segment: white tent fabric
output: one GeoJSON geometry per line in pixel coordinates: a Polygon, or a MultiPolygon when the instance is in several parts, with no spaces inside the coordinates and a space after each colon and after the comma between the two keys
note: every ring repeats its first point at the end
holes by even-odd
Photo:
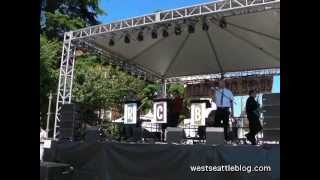
{"type": "Polygon", "coordinates": [[[195,29],[195,33],[189,34],[187,30],[187,26],[184,26],[182,34],[178,36],[174,34],[174,23],[168,28],[169,34],[168,38],[162,38],[162,28],[158,28],[158,39],[152,39],[150,30],[144,30],[144,40],[140,42],[136,40],[137,35],[139,31],[134,31],[130,32],[131,43],[127,44],[123,42],[123,36],[116,41],[114,46],[108,46],[108,38],[95,38],[94,44],[106,50],[123,57],[132,63],[137,64],[152,71],[165,78],[206,74],[213,74],[227,72],[243,71],[274,68],[280,68],[280,9],[273,9],[260,12],[224,17],[227,24],[226,28],[220,28],[218,20],[212,20],[209,24],[209,29],[207,32],[202,30],[202,22],[197,22],[195,29]]]}

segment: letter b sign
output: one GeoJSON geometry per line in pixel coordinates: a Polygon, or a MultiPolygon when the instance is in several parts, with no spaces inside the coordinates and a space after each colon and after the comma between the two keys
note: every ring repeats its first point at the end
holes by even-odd
{"type": "Polygon", "coordinates": [[[205,115],[204,117],[205,109],[205,103],[193,103],[191,106],[191,125],[204,126],[205,124],[205,115]]]}

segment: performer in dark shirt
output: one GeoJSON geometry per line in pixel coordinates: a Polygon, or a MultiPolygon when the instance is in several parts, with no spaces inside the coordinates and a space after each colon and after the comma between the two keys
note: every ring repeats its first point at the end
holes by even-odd
{"type": "Polygon", "coordinates": [[[259,103],[255,100],[256,94],[257,93],[253,90],[250,90],[249,93],[249,97],[246,102],[246,112],[249,123],[249,130],[250,130],[248,134],[246,134],[247,139],[253,144],[251,145],[256,145],[256,139],[255,137],[258,132],[262,130],[262,127],[260,123],[259,118],[260,117],[258,109],[259,109],[259,103]]]}
{"type": "Polygon", "coordinates": [[[183,100],[180,96],[179,92],[178,91],[174,91],[174,97],[172,101],[171,118],[171,119],[168,125],[170,127],[177,127],[177,126],[179,123],[179,117],[181,113],[183,106],[183,100]]]}

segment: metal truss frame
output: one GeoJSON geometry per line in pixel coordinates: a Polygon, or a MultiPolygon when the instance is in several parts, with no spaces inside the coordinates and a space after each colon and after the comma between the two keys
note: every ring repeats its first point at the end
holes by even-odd
{"type": "Polygon", "coordinates": [[[54,128],[54,132],[53,137],[55,140],[58,134],[57,129],[59,128],[60,116],[60,111],[63,104],[70,104],[71,102],[72,93],[73,77],[76,47],[73,43],[72,40],[72,32],[69,32],[64,34],[64,39],[62,51],[62,55],[60,65],[59,81],[58,86],[57,92],[56,107],[55,115],[54,128]]]}
{"type": "Polygon", "coordinates": [[[76,48],[83,46],[86,48],[90,48],[94,49],[94,52],[104,56],[109,60],[110,64],[114,64],[123,68],[128,71],[133,70],[153,80],[157,78],[164,82],[170,83],[174,81],[159,78],[159,74],[158,74],[135,64],[130,63],[125,59],[117,56],[110,52],[107,52],[96,46],[91,40],[103,34],[109,34],[118,31],[127,31],[130,29],[137,29],[148,25],[152,26],[158,24],[163,24],[184,19],[190,19],[202,16],[217,14],[222,17],[250,13],[267,10],[271,8],[280,8],[280,0],[219,0],[213,2],[200,4],[176,9],[162,11],[146,15],[118,21],[107,24],[93,26],[65,33],[64,37],[61,60],[58,86],[57,93],[56,109],[55,113],[54,132],[53,139],[57,138],[60,119],[60,112],[62,105],[71,103],[72,95],[72,88],[74,67],[76,52],[76,48]]]}
{"type": "MultiPolygon", "coordinates": [[[[188,76],[184,76],[178,77],[168,78],[166,82],[169,84],[174,83],[189,83],[193,84],[194,83],[198,83],[205,80],[210,80],[219,79],[221,78],[221,74],[220,73],[218,74],[214,74],[200,75],[188,76]]],[[[251,76],[262,76],[279,75],[280,73],[280,69],[278,68],[273,68],[271,69],[266,69],[249,71],[233,72],[229,72],[224,74],[223,76],[226,78],[246,77],[251,76]]]]}
{"type": "Polygon", "coordinates": [[[280,0],[221,0],[213,2],[207,3],[186,7],[170,10],[162,11],[146,15],[123,20],[106,24],[93,26],[73,31],[72,39],[86,38],[91,36],[123,30],[134,28],[139,28],[137,27],[158,23],[164,23],[169,21],[173,21],[181,19],[206,15],[217,13],[221,14],[223,16],[236,15],[246,13],[259,11],[263,11],[269,8],[278,7],[280,4],[280,0]]]}

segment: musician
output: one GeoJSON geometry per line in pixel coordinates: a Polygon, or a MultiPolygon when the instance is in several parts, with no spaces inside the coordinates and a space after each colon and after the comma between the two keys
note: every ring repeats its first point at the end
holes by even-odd
{"type": "Polygon", "coordinates": [[[181,98],[179,93],[178,90],[175,90],[173,93],[172,108],[171,113],[171,117],[170,121],[168,125],[170,127],[177,127],[177,126],[179,122],[179,117],[181,113],[183,105],[183,99],[181,98]]]}
{"type": "Polygon", "coordinates": [[[40,127],[40,142],[44,142],[44,141],[47,137],[47,132],[40,127]]]}
{"type": "Polygon", "coordinates": [[[246,102],[246,112],[249,123],[249,132],[250,133],[246,134],[247,139],[251,142],[252,145],[256,145],[256,139],[255,137],[257,133],[263,129],[259,120],[260,115],[259,112],[259,103],[255,100],[256,96],[256,94],[255,90],[250,90],[249,93],[249,97],[246,102]]]}
{"type": "Polygon", "coordinates": [[[224,132],[225,140],[228,141],[231,139],[228,137],[229,121],[230,112],[231,114],[233,111],[233,101],[234,99],[233,94],[230,90],[225,87],[225,83],[223,79],[219,81],[219,88],[217,89],[215,89],[215,101],[217,108],[215,116],[215,121],[214,126],[217,127],[222,127],[224,128],[224,132]]]}

